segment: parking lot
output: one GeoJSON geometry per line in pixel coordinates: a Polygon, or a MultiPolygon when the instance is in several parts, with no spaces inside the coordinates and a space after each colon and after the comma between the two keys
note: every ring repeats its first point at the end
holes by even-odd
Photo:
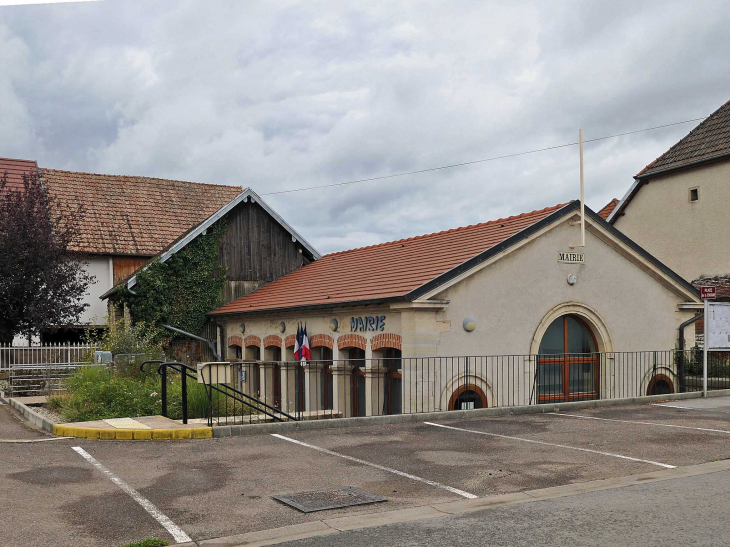
{"type": "Polygon", "coordinates": [[[378,513],[449,501],[479,498],[689,466],[730,458],[730,398],[684,400],[663,404],[609,407],[556,414],[539,414],[323,430],[194,441],[151,442],[62,440],[46,441],[46,435],[29,429],[0,407],[0,439],[41,442],[3,442],[0,481],[8,525],[0,529],[0,545],[58,544],[111,545],[152,537],[175,538],[161,523],[161,517],[195,541],[270,529],[335,517],[378,513]],[[388,498],[384,503],[305,514],[272,499],[271,495],[348,486],[388,498]]]}

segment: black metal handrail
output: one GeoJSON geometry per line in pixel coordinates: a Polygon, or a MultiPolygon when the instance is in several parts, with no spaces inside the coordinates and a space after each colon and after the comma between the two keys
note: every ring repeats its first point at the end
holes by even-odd
{"type": "MultiPolygon", "coordinates": [[[[202,382],[208,392],[208,424],[212,427],[213,417],[213,408],[212,395],[214,391],[241,404],[241,405],[265,415],[276,421],[283,421],[287,420],[298,421],[295,417],[270,405],[259,399],[250,396],[226,384],[213,384],[205,381],[205,375],[202,375],[202,382]]],[[[187,385],[187,377],[197,380],[198,378],[196,369],[188,365],[176,361],[148,360],[140,364],[140,371],[144,372],[145,364],[158,364],[157,373],[161,378],[161,388],[162,416],[168,417],[167,381],[168,377],[167,369],[170,368],[179,373],[181,378],[182,420],[184,424],[188,424],[187,385]]]]}
{"type": "Polygon", "coordinates": [[[209,425],[212,425],[213,416],[212,415],[212,389],[223,395],[271,418],[276,421],[284,422],[284,418],[293,421],[298,421],[297,418],[257,398],[251,396],[227,384],[223,383],[212,384],[212,377],[210,385],[205,382],[206,374],[202,375],[203,382],[209,389],[209,425]],[[216,386],[223,386],[225,390],[218,387],[216,386]]]}

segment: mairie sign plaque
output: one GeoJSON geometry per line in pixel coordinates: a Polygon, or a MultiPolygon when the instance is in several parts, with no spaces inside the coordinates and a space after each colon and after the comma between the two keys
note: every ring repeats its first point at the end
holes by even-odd
{"type": "Polygon", "coordinates": [[[585,257],[584,253],[568,252],[558,252],[558,263],[577,264],[581,264],[585,263],[585,257]]]}

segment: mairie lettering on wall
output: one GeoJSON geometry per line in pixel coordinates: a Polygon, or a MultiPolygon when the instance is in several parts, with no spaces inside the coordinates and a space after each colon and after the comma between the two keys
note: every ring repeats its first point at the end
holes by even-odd
{"type": "Polygon", "coordinates": [[[384,331],[385,327],[385,320],[386,316],[367,316],[363,317],[352,317],[350,322],[351,326],[351,332],[376,331],[384,331]]]}

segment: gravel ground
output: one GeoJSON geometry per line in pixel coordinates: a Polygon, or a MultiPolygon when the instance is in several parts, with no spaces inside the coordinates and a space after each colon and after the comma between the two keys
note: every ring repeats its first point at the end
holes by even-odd
{"type": "Polygon", "coordinates": [[[44,406],[40,405],[36,406],[34,405],[29,408],[54,423],[62,423],[63,421],[62,417],[57,413],[44,406]]]}

